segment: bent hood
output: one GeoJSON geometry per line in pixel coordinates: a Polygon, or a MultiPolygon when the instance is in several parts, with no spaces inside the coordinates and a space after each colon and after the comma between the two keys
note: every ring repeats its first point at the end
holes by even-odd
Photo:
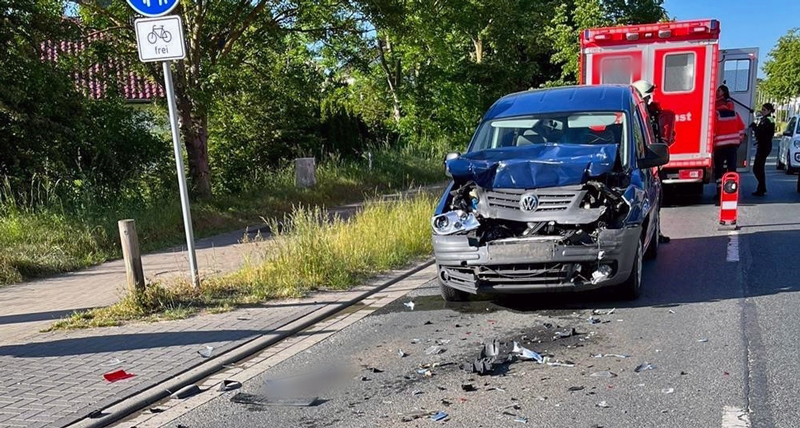
{"type": "Polygon", "coordinates": [[[616,160],[618,146],[614,144],[599,145],[559,144],[537,144],[528,146],[490,149],[469,153],[447,162],[447,167],[454,179],[474,181],[478,186],[486,189],[507,188],[528,189],[583,184],[589,179],[612,171],[616,160]]]}

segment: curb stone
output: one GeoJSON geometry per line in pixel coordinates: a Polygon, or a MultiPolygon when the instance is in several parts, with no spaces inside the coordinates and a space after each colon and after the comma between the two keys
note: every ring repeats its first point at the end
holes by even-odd
{"type": "Polygon", "coordinates": [[[98,416],[94,418],[87,415],[73,422],[69,422],[64,426],[79,428],[101,428],[118,421],[168,396],[173,392],[207,377],[229,365],[246,358],[325,319],[330,317],[376,293],[434,264],[435,259],[429,258],[374,287],[357,295],[352,299],[326,306],[286,324],[279,333],[267,333],[257,337],[208,361],[189,369],[165,382],[154,385],[143,391],[126,397],[102,409],[96,409],[89,414],[98,416]]]}

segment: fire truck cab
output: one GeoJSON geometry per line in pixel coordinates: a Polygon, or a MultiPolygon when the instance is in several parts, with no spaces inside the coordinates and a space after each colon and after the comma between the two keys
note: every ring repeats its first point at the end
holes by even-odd
{"type": "MultiPolygon", "coordinates": [[[[713,133],[716,116],[714,105],[716,88],[723,83],[728,86],[738,113],[746,123],[751,123],[756,86],[758,48],[719,50],[720,23],[715,20],[688,21],[589,29],[581,32],[580,83],[588,85],[607,84],[630,84],[642,78],[657,85],[652,97],[667,117],[674,118],[674,141],[670,147],[670,162],[661,169],[662,181],[681,194],[702,193],[703,185],[713,180],[713,133]]],[[[746,139],[740,146],[738,160],[740,170],[748,170],[753,137],[749,130],[746,139]]]]}

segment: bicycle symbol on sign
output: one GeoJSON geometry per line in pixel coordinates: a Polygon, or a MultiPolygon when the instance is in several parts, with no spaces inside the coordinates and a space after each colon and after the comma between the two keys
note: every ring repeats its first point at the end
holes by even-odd
{"type": "Polygon", "coordinates": [[[147,35],[147,39],[150,44],[154,44],[159,40],[157,39],[161,39],[166,43],[170,43],[172,36],[170,32],[164,29],[164,25],[158,26],[154,25],[151,32],[147,35]]]}

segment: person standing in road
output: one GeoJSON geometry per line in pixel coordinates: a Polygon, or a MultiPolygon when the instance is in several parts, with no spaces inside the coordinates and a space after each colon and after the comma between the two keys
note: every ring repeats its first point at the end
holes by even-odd
{"type": "Polygon", "coordinates": [[[738,113],[736,112],[727,87],[722,85],[717,89],[716,110],[716,118],[714,130],[714,174],[717,185],[717,194],[719,194],[719,188],[724,172],[735,172],[737,168],[737,156],[738,148],[744,138],[745,125],[738,113]]]}
{"type": "Polygon", "coordinates": [[[770,103],[765,103],[761,109],[761,118],[758,124],[752,122],[750,127],[754,129],[756,144],[756,152],[753,167],[753,172],[758,182],[757,190],[751,195],[761,197],[767,193],[765,171],[765,163],[772,150],[772,142],[775,132],[775,123],[773,117],[771,116],[774,112],[774,106],[770,103]]]}

